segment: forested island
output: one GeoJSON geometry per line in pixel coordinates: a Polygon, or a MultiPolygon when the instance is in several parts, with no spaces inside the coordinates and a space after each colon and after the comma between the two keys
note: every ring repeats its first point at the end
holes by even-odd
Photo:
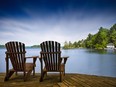
{"type": "Polygon", "coordinates": [[[0,48],[6,47],[4,45],[0,45],[0,48]]]}
{"type": "Polygon", "coordinates": [[[37,48],[41,46],[39,45],[35,45],[31,46],[33,48],[37,48]]]}
{"type": "Polygon", "coordinates": [[[98,49],[102,49],[106,48],[107,44],[109,43],[113,43],[116,48],[116,24],[115,24],[109,29],[101,27],[100,27],[98,32],[95,34],[93,34],[89,33],[86,39],[81,39],[83,40],[76,41],[73,43],[70,41],[67,42],[66,40],[64,43],[63,49],[64,47],[64,49],[77,48],[89,48],[98,49]]]}

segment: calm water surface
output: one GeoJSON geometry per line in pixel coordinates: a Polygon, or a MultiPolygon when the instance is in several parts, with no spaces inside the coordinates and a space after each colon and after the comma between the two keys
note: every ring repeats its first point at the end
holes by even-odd
{"type": "MultiPolygon", "coordinates": [[[[116,52],[112,50],[105,51],[101,50],[97,51],[99,50],[82,49],[71,49],[67,50],[62,50],[62,56],[69,56],[66,66],[66,73],[74,73],[85,74],[94,75],[103,76],[116,77],[116,52]]],[[[5,48],[0,48],[0,72],[5,72],[6,67],[5,60],[5,50],[6,52],[5,48]]],[[[39,52],[40,52],[40,48],[26,48],[27,54],[26,52],[26,56],[31,56],[40,55],[39,52]]],[[[40,74],[40,65],[39,58],[36,63],[36,70],[37,74],[39,72],[40,74]]],[[[31,62],[33,60],[29,59],[28,58],[27,62],[31,62]]],[[[11,63],[10,66],[11,68],[11,63]]]]}

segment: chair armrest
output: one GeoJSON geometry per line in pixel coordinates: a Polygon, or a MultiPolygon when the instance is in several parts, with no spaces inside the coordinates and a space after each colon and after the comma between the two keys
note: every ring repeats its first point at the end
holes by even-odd
{"type": "Polygon", "coordinates": [[[39,56],[32,56],[30,57],[24,57],[27,58],[39,58],[39,56]]]}
{"type": "Polygon", "coordinates": [[[64,56],[60,58],[66,59],[64,58],[69,58],[69,56],[64,56]]]}
{"type": "Polygon", "coordinates": [[[60,58],[63,59],[64,59],[64,63],[65,65],[68,57],[69,59],[69,56],[64,56],[60,58]]]}
{"type": "Polygon", "coordinates": [[[32,58],[33,59],[33,63],[34,65],[36,61],[39,56],[33,56],[29,57],[25,57],[25,62],[27,58],[32,58]]]}
{"type": "Polygon", "coordinates": [[[40,61],[40,63],[42,63],[42,58],[44,58],[40,56],[38,57],[40,61]]]}
{"type": "Polygon", "coordinates": [[[38,57],[40,61],[41,63],[42,61],[42,59],[46,56],[40,56],[38,57]]]}

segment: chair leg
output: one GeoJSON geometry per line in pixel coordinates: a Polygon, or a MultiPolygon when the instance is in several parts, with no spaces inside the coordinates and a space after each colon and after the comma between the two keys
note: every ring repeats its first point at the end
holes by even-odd
{"type": "Polygon", "coordinates": [[[17,77],[18,73],[17,70],[15,74],[17,77]]]}
{"type": "Polygon", "coordinates": [[[47,76],[47,71],[44,71],[43,74],[43,79],[46,73],[47,76]]]}
{"type": "Polygon", "coordinates": [[[44,81],[43,80],[43,74],[41,72],[40,82],[44,81]]]}
{"type": "Polygon", "coordinates": [[[26,80],[26,72],[24,70],[24,78],[23,76],[25,82],[26,80]]]}
{"type": "Polygon", "coordinates": [[[40,82],[42,82],[45,75],[46,74],[47,76],[47,71],[43,71],[43,74],[41,74],[40,82]]]}
{"type": "Polygon", "coordinates": [[[35,64],[33,67],[33,77],[35,74],[35,70],[36,64],[35,63],[37,59],[37,57],[35,58],[33,58],[33,64],[35,64]]]}
{"type": "Polygon", "coordinates": [[[62,82],[62,72],[60,72],[60,82],[62,82]]]}
{"type": "Polygon", "coordinates": [[[64,69],[64,77],[65,75],[65,67],[64,69]]]}
{"type": "Polygon", "coordinates": [[[33,76],[35,76],[35,67],[33,67],[33,76]]]}
{"type": "Polygon", "coordinates": [[[5,77],[4,81],[8,81],[11,76],[13,75],[14,71],[9,71],[9,72],[5,77]]]}
{"type": "Polygon", "coordinates": [[[47,72],[45,74],[47,77],[47,72]]]}
{"type": "Polygon", "coordinates": [[[27,79],[30,75],[32,71],[31,69],[30,71],[26,72],[28,73],[24,75],[24,81],[28,80],[27,79]]]}

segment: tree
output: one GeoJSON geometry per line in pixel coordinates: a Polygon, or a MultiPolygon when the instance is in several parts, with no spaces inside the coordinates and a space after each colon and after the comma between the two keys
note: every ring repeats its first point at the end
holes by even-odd
{"type": "Polygon", "coordinates": [[[77,42],[75,41],[73,44],[74,48],[78,48],[79,47],[77,42]]]}
{"type": "Polygon", "coordinates": [[[110,42],[114,44],[116,48],[116,24],[114,24],[110,29],[110,42]]]}
{"type": "Polygon", "coordinates": [[[108,34],[109,30],[105,28],[100,27],[99,32],[98,31],[97,36],[95,40],[95,48],[100,48],[101,49],[105,48],[108,42],[108,34]]]}
{"type": "Polygon", "coordinates": [[[85,46],[88,48],[92,48],[92,39],[93,35],[89,33],[87,39],[85,41],[85,46]]]}
{"type": "Polygon", "coordinates": [[[63,48],[65,49],[69,47],[67,40],[66,42],[65,40],[63,48]]]}

